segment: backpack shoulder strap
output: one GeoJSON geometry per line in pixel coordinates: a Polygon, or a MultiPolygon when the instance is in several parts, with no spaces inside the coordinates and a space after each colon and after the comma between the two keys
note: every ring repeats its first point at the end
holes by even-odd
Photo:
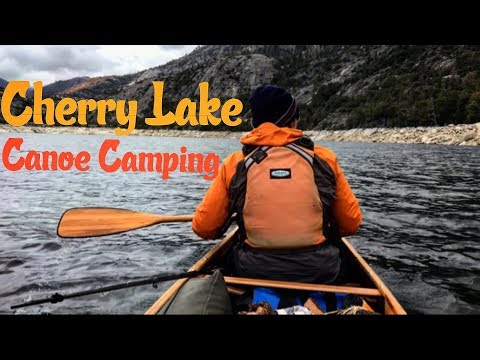
{"type": "Polygon", "coordinates": [[[291,144],[283,145],[287,148],[288,148],[296,153],[305,160],[312,166],[313,166],[314,162],[314,156],[313,156],[299,146],[296,145],[292,143],[291,144]]]}
{"type": "Polygon", "coordinates": [[[310,138],[306,136],[302,136],[302,137],[298,139],[294,142],[293,143],[298,146],[305,148],[312,151],[314,150],[314,143],[310,138]]]}
{"type": "Polygon", "coordinates": [[[264,146],[260,147],[257,147],[254,151],[249,153],[244,159],[245,166],[247,171],[248,171],[252,164],[255,163],[259,164],[262,161],[268,156],[267,151],[272,148],[270,147],[272,146],[264,146]]]}
{"type": "Polygon", "coordinates": [[[258,146],[252,145],[243,145],[242,150],[244,157],[248,156],[251,153],[257,148],[258,148],[258,146]]]}

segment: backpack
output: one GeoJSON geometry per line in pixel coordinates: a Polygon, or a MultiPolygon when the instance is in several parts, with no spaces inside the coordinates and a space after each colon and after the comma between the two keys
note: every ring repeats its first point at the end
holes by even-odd
{"type": "Polygon", "coordinates": [[[257,248],[299,248],[317,244],[334,237],[336,227],[331,208],[335,199],[335,174],[326,161],[315,155],[313,141],[307,137],[303,137],[294,142],[281,146],[243,146],[244,159],[237,164],[235,173],[229,185],[230,215],[236,214],[240,239],[257,248]]]}

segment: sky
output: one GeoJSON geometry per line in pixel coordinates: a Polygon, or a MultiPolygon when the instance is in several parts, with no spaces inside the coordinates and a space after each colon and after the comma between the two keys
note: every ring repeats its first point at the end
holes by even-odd
{"type": "Polygon", "coordinates": [[[91,77],[109,75],[121,75],[136,72],[163,64],[169,61],[180,57],[196,48],[198,45],[7,45],[1,45],[0,50],[0,77],[8,81],[16,80],[43,81],[44,85],[60,80],[64,80],[81,76],[87,76],[91,77]]]}

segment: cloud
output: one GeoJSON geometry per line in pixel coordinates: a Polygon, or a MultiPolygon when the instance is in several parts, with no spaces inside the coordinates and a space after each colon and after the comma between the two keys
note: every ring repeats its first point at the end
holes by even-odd
{"type": "Polygon", "coordinates": [[[121,75],[140,71],[145,69],[163,64],[173,59],[180,57],[194,49],[196,45],[67,45],[13,45],[9,46],[0,46],[0,78],[8,80],[27,80],[31,82],[41,80],[46,84],[59,80],[63,80],[81,76],[121,75]]]}
{"type": "MultiPolygon", "coordinates": [[[[186,47],[190,47],[192,45],[157,45],[161,48],[168,50],[182,50],[186,48],[186,47]]],[[[192,46],[195,47],[195,45],[192,46]]]]}

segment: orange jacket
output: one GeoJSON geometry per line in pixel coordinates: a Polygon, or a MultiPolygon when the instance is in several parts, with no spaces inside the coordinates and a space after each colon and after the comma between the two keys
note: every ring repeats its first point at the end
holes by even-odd
{"type": "MultiPolygon", "coordinates": [[[[231,180],[236,170],[236,164],[244,158],[243,152],[239,150],[228,156],[222,164],[218,174],[207,191],[201,203],[196,209],[192,224],[193,231],[203,239],[213,239],[228,217],[229,205],[228,189],[231,180]]],[[[349,185],[337,161],[335,154],[327,148],[315,145],[314,151],[316,155],[326,161],[335,173],[336,181],[336,197],[333,207],[333,212],[339,226],[341,236],[353,235],[359,228],[362,218],[362,214],[358,202],[349,185]]],[[[283,127],[281,129],[271,122],[267,122],[254,129],[240,140],[243,145],[280,146],[288,144],[302,137],[302,130],[283,127]]]]}

